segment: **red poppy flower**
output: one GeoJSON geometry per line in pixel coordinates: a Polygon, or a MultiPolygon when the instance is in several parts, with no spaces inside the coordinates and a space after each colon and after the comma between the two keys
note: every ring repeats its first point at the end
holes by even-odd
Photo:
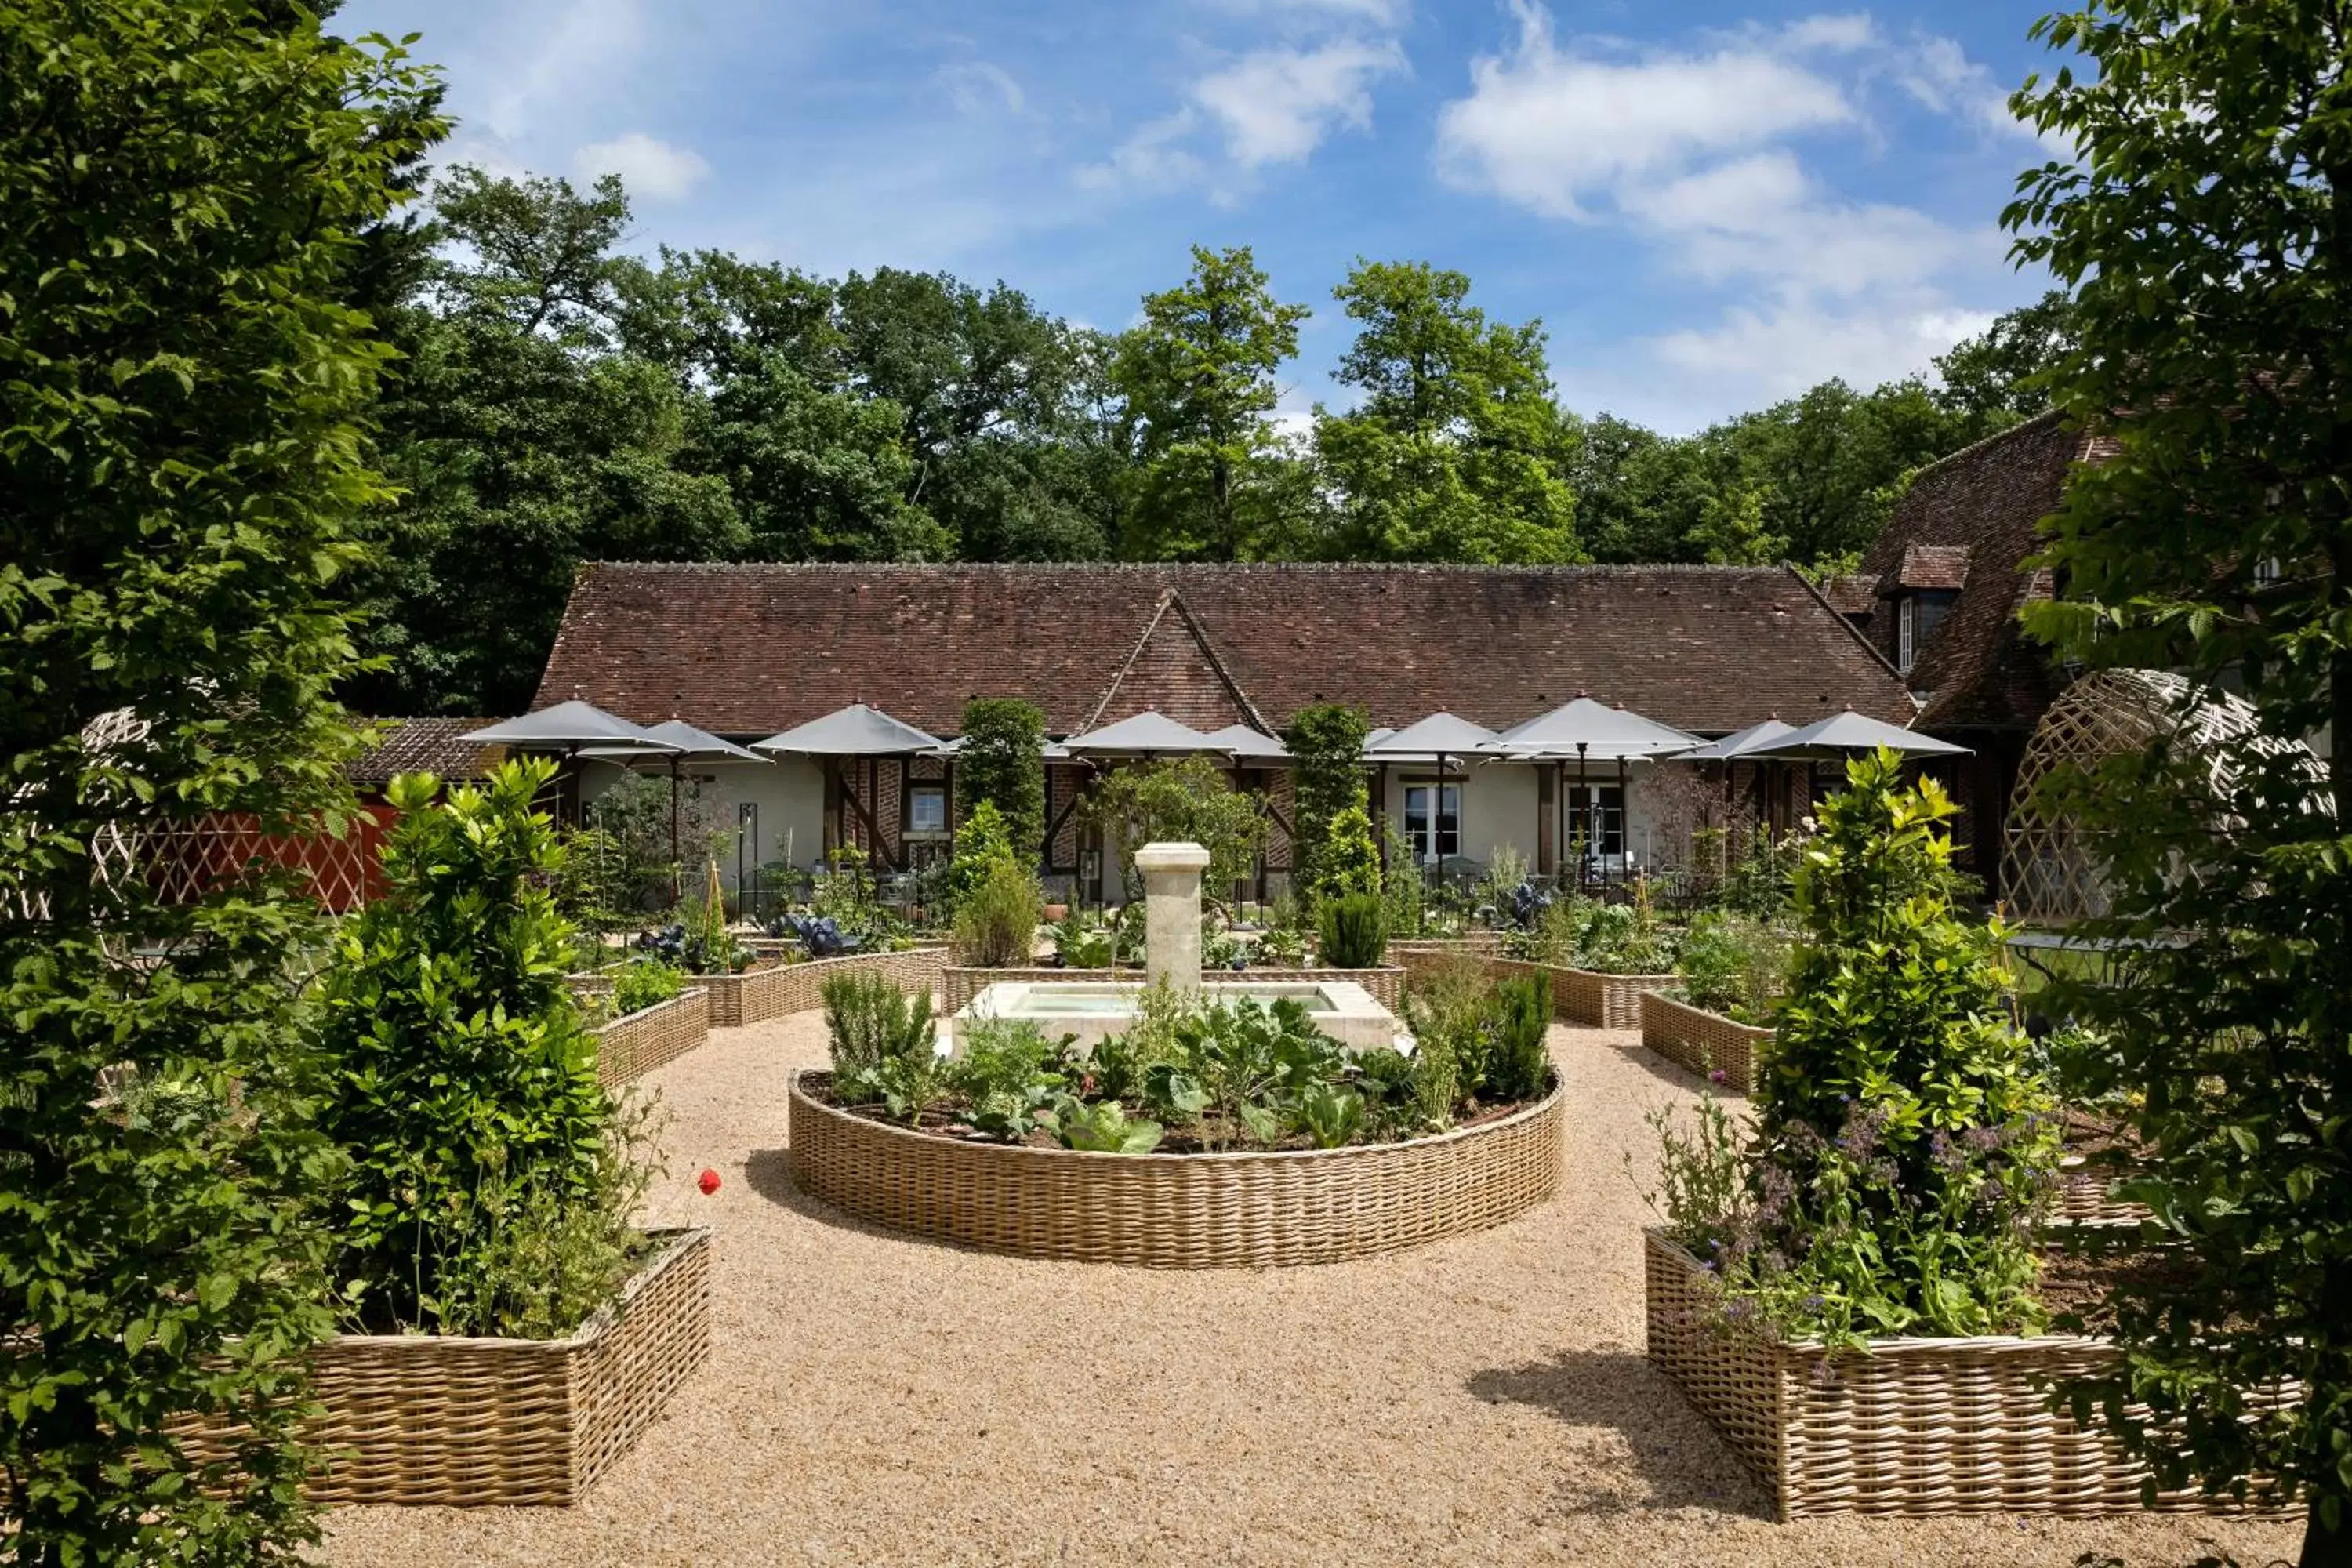
{"type": "Polygon", "coordinates": [[[706,1168],[699,1174],[696,1184],[705,1195],[714,1194],[721,1186],[721,1179],[716,1170],[706,1168]]]}

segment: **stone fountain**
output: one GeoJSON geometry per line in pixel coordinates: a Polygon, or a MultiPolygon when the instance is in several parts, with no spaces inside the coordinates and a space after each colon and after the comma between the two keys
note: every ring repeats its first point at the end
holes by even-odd
{"type": "Polygon", "coordinates": [[[1202,920],[1201,883],[1211,857],[1201,844],[1159,841],[1138,848],[1134,861],[1145,887],[1145,970],[1142,983],[1106,974],[1098,978],[1002,982],[985,986],[949,1020],[942,1046],[957,1051],[972,1021],[999,1017],[1034,1022],[1049,1037],[1073,1035],[1083,1052],[1103,1038],[1125,1033],[1134,1024],[1146,985],[1165,982],[1171,989],[1217,1004],[1287,999],[1302,1002],[1315,1026],[1350,1049],[1395,1048],[1402,1032],[1399,1021],[1361,985],[1343,980],[1255,980],[1244,973],[1204,981],[1201,965],[1202,920]]]}

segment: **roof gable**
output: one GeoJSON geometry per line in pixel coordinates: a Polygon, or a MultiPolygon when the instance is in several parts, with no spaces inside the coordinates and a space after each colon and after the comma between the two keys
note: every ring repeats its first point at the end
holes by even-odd
{"type": "Polygon", "coordinates": [[[1132,653],[1114,676],[1082,727],[1087,731],[1145,711],[1157,711],[1206,735],[1235,724],[1259,729],[1258,718],[1185,608],[1181,595],[1171,588],[1163,592],[1132,653]]]}

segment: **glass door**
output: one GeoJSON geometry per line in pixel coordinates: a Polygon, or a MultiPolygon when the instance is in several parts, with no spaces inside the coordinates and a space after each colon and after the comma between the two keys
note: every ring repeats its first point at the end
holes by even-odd
{"type": "Polygon", "coordinates": [[[1460,785],[1455,784],[1408,783],[1404,787],[1404,832],[1414,857],[1425,866],[1459,855],[1460,785]]]}

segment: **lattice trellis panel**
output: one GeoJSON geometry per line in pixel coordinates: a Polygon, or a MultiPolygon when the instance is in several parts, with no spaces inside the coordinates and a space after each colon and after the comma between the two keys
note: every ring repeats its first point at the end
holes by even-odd
{"type": "Polygon", "coordinates": [[[2096,671],[2075,682],[2044,712],[2021,762],[2007,826],[2003,897],[2012,918],[2032,924],[2063,925],[2105,915],[2110,905],[2095,837],[2075,821],[2056,812],[2039,796],[2042,781],[2063,770],[2095,768],[2105,760],[2143,750],[2157,738],[2168,735],[2203,751],[2253,733],[2258,726],[2252,708],[2235,696],[2194,695],[2188,681],[2170,673],[2135,669],[2096,671]]]}

